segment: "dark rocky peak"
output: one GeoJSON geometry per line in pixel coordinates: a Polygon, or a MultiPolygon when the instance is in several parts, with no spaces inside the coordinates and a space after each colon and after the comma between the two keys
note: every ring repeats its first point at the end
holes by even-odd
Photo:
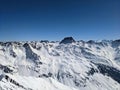
{"type": "Polygon", "coordinates": [[[0,45],[3,46],[4,46],[4,42],[0,42],[0,45]]]}
{"type": "Polygon", "coordinates": [[[61,44],[65,44],[74,43],[76,41],[72,38],[74,37],[66,37],[59,43],[61,44]]]}
{"type": "Polygon", "coordinates": [[[88,44],[95,44],[95,41],[91,40],[87,41],[88,44]]]}
{"type": "Polygon", "coordinates": [[[7,46],[8,47],[13,45],[13,43],[11,42],[5,42],[4,41],[3,46],[7,46]]]}
{"type": "Polygon", "coordinates": [[[49,43],[49,41],[47,40],[42,40],[39,42],[44,43],[49,43]]]}
{"type": "Polygon", "coordinates": [[[23,43],[14,41],[10,41],[8,42],[0,42],[0,45],[3,46],[10,46],[17,45],[21,45],[23,43]]]}
{"type": "Polygon", "coordinates": [[[23,47],[28,49],[29,48],[30,48],[29,44],[27,43],[26,42],[23,46],[23,47]]]}
{"type": "Polygon", "coordinates": [[[18,45],[22,45],[22,43],[17,41],[14,41],[13,44],[18,45]]]}
{"type": "Polygon", "coordinates": [[[117,47],[120,46],[120,39],[112,41],[112,45],[113,47],[117,47]]]}
{"type": "Polygon", "coordinates": [[[120,43],[120,39],[116,40],[112,41],[115,42],[120,43]]]}

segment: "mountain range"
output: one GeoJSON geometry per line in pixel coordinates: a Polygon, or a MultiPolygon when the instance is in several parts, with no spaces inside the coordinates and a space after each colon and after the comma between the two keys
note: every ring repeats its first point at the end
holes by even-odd
{"type": "Polygon", "coordinates": [[[51,41],[51,42],[47,40],[37,41],[26,41],[16,42],[18,41],[10,42],[0,42],[0,90],[120,90],[120,40],[106,40],[96,41],[92,40],[86,41],[81,40],[79,41],[74,40],[73,37],[65,37],[63,40],[59,41],[51,41]]]}

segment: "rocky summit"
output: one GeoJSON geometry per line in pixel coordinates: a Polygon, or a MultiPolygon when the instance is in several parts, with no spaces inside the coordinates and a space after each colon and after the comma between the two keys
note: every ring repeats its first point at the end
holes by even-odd
{"type": "Polygon", "coordinates": [[[72,38],[74,37],[66,37],[59,43],[61,44],[65,44],[74,43],[76,41],[72,38]]]}

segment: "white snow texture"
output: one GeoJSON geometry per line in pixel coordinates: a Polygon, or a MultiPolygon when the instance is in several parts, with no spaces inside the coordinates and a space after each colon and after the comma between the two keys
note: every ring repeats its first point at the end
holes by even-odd
{"type": "Polygon", "coordinates": [[[82,41],[67,42],[63,40],[62,42],[54,42],[42,41],[20,42],[0,42],[0,90],[120,90],[120,40],[108,41],[109,40],[96,41],[92,41],[92,40],[87,42],[80,40],[82,41]]]}

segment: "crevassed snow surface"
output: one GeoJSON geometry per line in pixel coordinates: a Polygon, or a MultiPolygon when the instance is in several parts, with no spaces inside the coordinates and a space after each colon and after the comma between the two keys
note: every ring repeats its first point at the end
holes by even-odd
{"type": "Polygon", "coordinates": [[[75,42],[66,43],[41,41],[43,42],[36,41],[28,42],[0,42],[0,90],[120,90],[120,40],[109,41],[105,40],[100,42],[94,41],[87,41],[89,42],[81,41],[77,41],[71,40],[75,42]]]}

